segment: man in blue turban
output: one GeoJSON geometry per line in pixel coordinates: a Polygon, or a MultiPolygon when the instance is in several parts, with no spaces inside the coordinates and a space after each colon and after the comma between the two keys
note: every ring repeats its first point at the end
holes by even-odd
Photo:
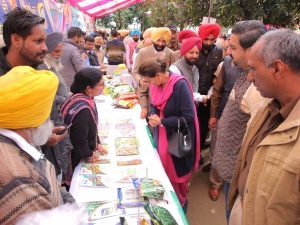
{"type": "Polygon", "coordinates": [[[134,30],[130,32],[130,36],[131,36],[133,40],[127,43],[126,48],[126,62],[129,74],[130,73],[132,72],[133,60],[133,55],[136,48],[140,41],[139,39],[140,37],[140,31],[138,30],[134,30]]]}

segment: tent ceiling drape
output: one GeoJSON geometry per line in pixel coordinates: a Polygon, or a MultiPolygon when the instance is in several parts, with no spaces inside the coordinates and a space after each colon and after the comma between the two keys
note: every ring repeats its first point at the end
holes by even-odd
{"type": "Polygon", "coordinates": [[[123,9],[135,4],[140,3],[144,0],[69,0],[70,4],[74,7],[76,7],[81,11],[91,17],[100,18],[104,17],[118,10],[123,9]]]}

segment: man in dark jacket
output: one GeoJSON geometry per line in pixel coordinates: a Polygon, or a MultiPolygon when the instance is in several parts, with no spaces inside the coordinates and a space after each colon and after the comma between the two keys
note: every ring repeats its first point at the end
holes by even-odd
{"type": "MultiPolygon", "coordinates": [[[[50,117],[54,124],[54,126],[65,126],[60,110],[61,105],[67,100],[68,96],[68,90],[64,80],[60,73],[63,66],[60,61],[62,54],[62,46],[63,34],[60,32],[54,32],[47,35],[46,44],[48,50],[44,62],[38,66],[38,69],[45,70],[49,70],[53,72],[57,76],[59,80],[59,84],[52,106],[50,117]]],[[[54,165],[57,177],[61,183],[61,176],[62,172],[66,172],[68,164],[68,156],[66,146],[66,140],[64,139],[54,146],[44,145],[41,147],[43,152],[48,160],[54,165]]],[[[72,149],[71,147],[68,149],[72,149]]]]}
{"type": "MultiPolygon", "coordinates": [[[[222,60],[223,53],[223,49],[219,46],[215,44],[215,40],[218,36],[221,28],[218,24],[204,24],[199,27],[198,32],[199,37],[202,39],[202,48],[199,55],[198,59],[195,64],[199,71],[199,93],[202,95],[206,95],[213,84],[213,80],[214,74],[217,69],[217,67],[222,60]]],[[[208,102],[205,107],[204,103],[199,103],[197,109],[200,131],[200,143],[201,148],[203,148],[207,134],[208,130],[208,121],[210,117],[210,102],[208,102]]],[[[202,159],[201,164],[205,162],[202,159]]]]}
{"type": "MultiPolygon", "coordinates": [[[[100,69],[100,65],[99,62],[98,57],[93,49],[94,49],[95,40],[92,36],[88,36],[85,38],[85,42],[83,50],[87,55],[86,62],[86,66],[88,67],[92,67],[98,69],[100,69]]],[[[81,49],[80,52],[82,51],[81,49]]]]}
{"type": "Polygon", "coordinates": [[[61,60],[61,62],[63,66],[61,73],[65,81],[68,88],[69,88],[72,83],[74,79],[74,76],[77,72],[86,67],[85,59],[82,57],[79,51],[78,46],[79,43],[82,38],[83,33],[80,28],[76,27],[72,27],[68,30],[67,34],[67,38],[63,40],[62,45],[63,43],[63,50],[61,60]]]}

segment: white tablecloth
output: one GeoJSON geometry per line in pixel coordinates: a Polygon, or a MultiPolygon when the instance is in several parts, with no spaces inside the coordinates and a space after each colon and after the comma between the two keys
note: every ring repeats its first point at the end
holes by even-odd
{"type": "MultiPolygon", "coordinates": [[[[176,220],[178,224],[188,224],[177,197],[173,198],[175,193],[170,182],[169,181],[161,163],[157,150],[153,147],[146,129],[146,121],[140,119],[140,112],[141,110],[140,105],[136,105],[134,109],[114,109],[111,105],[112,100],[109,95],[107,96],[100,96],[96,99],[104,99],[105,102],[101,103],[97,103],[99,118],[109,119],[111,125],[110,127],[109,136],[106,140],[110,147],[110,152],[114,153],[114,141],[115,137],[114,132],[114,125],[116,120],[124,118],[124,119],[133,118],[136,130],[136,135],[140,142],[140,156],[143,162],[141,166],[148,168],[148,177],[161,181],[168,192],[169,200],[169,204],[165,205],[161,205],[169,210],[176,220]]],[[[77,202],[102,201],[103,200],[117,200],[117,188],[127,186],[123,183],[115,183],[112,179],[109,188],[91,188],[79,186],[79,183],[83,176],[79,174],[83,160],[75,169],[70,189],[70,193],[73,195],[77,202]]],[[[115,153],[111,154],[111,164],[112,168],[117,168],[115,153]]],[[[112,169],[112,173],[111,178],[115,177],[114,173],[116,170],[112,169]]]]}

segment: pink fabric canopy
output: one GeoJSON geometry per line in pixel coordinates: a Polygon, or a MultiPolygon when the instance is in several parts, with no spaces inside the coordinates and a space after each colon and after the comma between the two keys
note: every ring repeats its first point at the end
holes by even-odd
{"type": "Polygon", "coordinates": [[[90,16],[91,17],[101,18],[113,13],[118,10],[123,9],[135,4],[142,2],[144,0],[68,0],[74,8],[75,7],[76,7],[85,14],[90,16]]]}

